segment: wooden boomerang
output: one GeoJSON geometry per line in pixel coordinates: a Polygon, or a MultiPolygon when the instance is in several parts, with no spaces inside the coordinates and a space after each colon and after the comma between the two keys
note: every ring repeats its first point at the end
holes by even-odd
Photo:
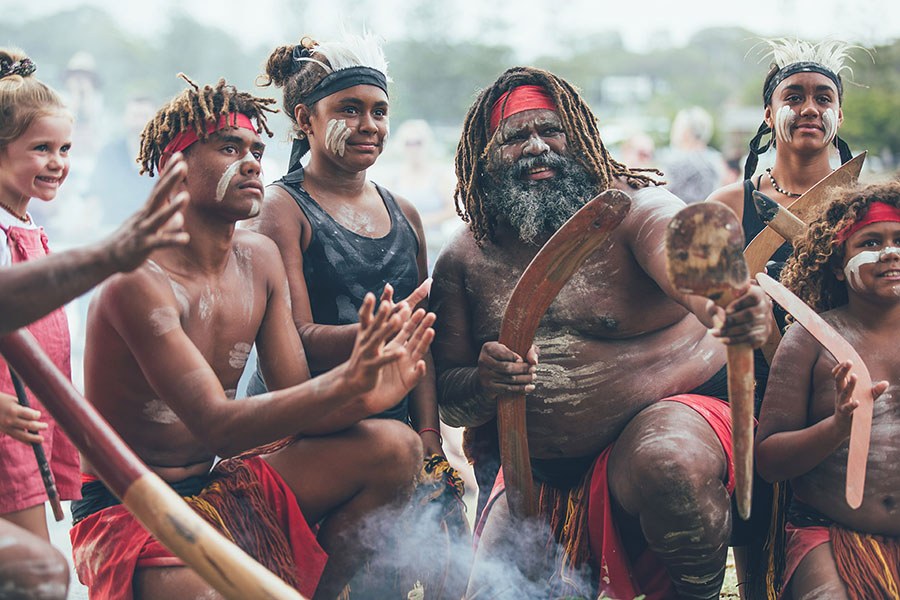
{"type": "MultiPolygon", "coordinates": [[[[854,184],[857,180],[868,152],[863,151],[818,182],[787,207],[790,213],[806,224],[810,222],[827,201],[833,188],[854,184]]],[[[758,233],[745,249],[744,253],[750,273],[764,272],[766,264],[775,252],[786,240],[771,225],[758,233]]],[[[781,338],[781,334],[776,326],[761,349],[770,365],[781,338]]]]}
{"type": "Polygon", "coordinates": [[[151,533],[228,600],[262,599],[281,600],[304,600],[300,594],[229,541],[191,509],[188,504],[155,474],[150,471],[97,412],[59,371],[28,332],[21,329],[0,338],[0,353],[35,394],[80,451],[90,462],[108,487],[144,526],[151,533]]]}
{"type": "Polygon", "coordinates": [[[763,273],[759,273],[756,278],[759,284],[768,295],[788,312],[839,362],[852,361],[853,367],[852,372],[857,375],[857,382],[852,397],[859,403],[852,415],[845,496],[848,505],[855,510],[862,505],[874,402],[872,393],[873,383],[865,364],[853,347],[831,326],[810,307],[781,284],[763,273]]]}
{"type": "MultiPolygon", "coordinates": [[[[561,289],[589,255],[607,239],[609,233],[626,217],[632,203],[626,193],[616,190],[607,190],[591,200],[571,217],[541,248],[521,275],[508,301],[500,327],[499,342],[524,358],[532,344],[539,322],[561,289]]],[[[532,517],[536,515],[525,414],[525,394],[502,394],[498,399],[498,428],[502,467],[510,510],[517,517],[532,517]]]]}
{"type": "MultiPolygon", "coordinates": [[[[723,308],[745,292],[749,285],[749,277],[741,250],[743,246],[743,231],[735,213],[725,206],[717,203],[698,203],[687,206],[677,213],[669,223],[666,234],[667,274],[672,284],[678,291],[707,297],[723,308]]],[[[754,387],[753,348],[748,344],[728,344],[727,348],[728,394],[731,411],[733,458],[735,469],[735,490],[738,513],[745,520],[750,517],[753,479],[753,433],[754,387]]]]}

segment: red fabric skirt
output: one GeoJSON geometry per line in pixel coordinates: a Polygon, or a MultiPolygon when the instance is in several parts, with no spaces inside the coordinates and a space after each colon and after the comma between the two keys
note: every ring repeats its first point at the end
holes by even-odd
{"type": "MultiPolygon", "coordinates": [[[[613,519],[611,498],[608,483],[608,461],[613,445],[609,445],[596,459],[586,482],[588,494],[588,531],[592,557],[600,573],[599,591],[612,598],[634,598],[644,594],[647,600],[665,600],[676,596],[673,585],[664,568],[662,561],[648,548],[633,564],[628,558],[613,519]]],[[[719,440],[727,459],[726,488],[730,495],[734,489],[734,466],[732,453],[730,408],[727,403],[717,398],[692,394],[683,394],[666,398],[661,401],[679,402],[691,408],[707,421],[719,440]]],[[[476,545],[491,509],[499,496],[506,491],[501,468],[485,509],[475,529],[476,545]]]]}
{"type": "MultiPolygon", "coordinates": [[[[115,505],[92,514],[73,526],[70,532],[75,567],[80,581],[89,588],[90,597],[108,600],[133,600],[132,582],[136,568],[184,567],[184,563],[147,532],[123,505],[115,505]]],[[[242,460],[258,479],[264,499],[288,542],[296,569],[299,590],[304,596],[312,597],[327,561],[327,554],[319,545],[314,534],[300,510],[293,492],[274,469],[259,456],[242,460]]]]}

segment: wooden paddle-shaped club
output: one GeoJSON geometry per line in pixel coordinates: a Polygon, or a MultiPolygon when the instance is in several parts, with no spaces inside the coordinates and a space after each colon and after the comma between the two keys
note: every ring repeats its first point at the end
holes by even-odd
{"type": "Polygon", "coordinates": [[[862,504],[873,415],[874,401],[872,394],[873,383],[865,363],[852,346],[830,325],[805,303],[781,284],[763,273],[759,273],[756,277],[762,289],[788,312],[839,362],[849,361],[853,362],[853,371],[857,376],[857,382],[852,396],[859,404],[852,414],[845,494],[846,501],[851,508],[858,509],[862,504]]]}
{"type": "MultiPolygon", "coordinates": [[[[741,225],[733,211],[723,205],[714,203],[700,203],[691,205],[679,211],[669,224],[666,235],[667,271],[672,285],[680,292],[707,297],[723,308],[745,292],[750,284],[746,265],[742,252],[744,240],[741,225]]],[[[753,431],[754,387],[753,350],[749,344],[728,344],[727,349],[728,393],[732,418],[732,436],[737,508],[740,516],[746,520],[750,517],[753,473],[753,431]]]]}
{"type": "MultiPolygon", "coordinates": [[[[561,289],[589,255],[607,239],[610,232],[626,217],[631,205],[629,197],[623,192],[616,190],[607,190],[591,200],[568,220],[546,243],[535,256],[520,277],[508,301],[501,324],[498,341],[523,358],[532,345],[539,322],[561,289]]],[[[498,426],[501,461],[509,506],[513,515],[521,518],[536,516],[537,508],[534,498],[525,413],[525,394],[503,394],[498,399],[498,426]]]]}
{"type": "Polygon", "coordinates": [[[230,600],[262,599],[283,600],[304,600],[300,594],[229,541],[192,510],[187,503],[156,475],[149,470],[97,412],[74,388],[70,382],[55,366],[28,331],[20,330],[0,338],[0,353],[59,424],[82,454],[88,459],[107,486],[154,536],[226,598],[230,600]]]}

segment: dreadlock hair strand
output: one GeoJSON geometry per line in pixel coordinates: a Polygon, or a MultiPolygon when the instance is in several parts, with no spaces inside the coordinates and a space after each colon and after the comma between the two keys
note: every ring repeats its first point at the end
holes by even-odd
{"type": "Polygon", "coordinates": [[[192,129],[202,141],[208,137],[207,127],[210,122],[215,122],[222,116],[234,112],[240,113],[256,121],[257,133],[264,133],[271,138],[273,134],[267,124],[267,113],[273,113],[278,111],[268,106],[277,102],[273,99],[256,97],[248,93],[239,91],[222,78],[214,86],[206,85],[202,88],[183,73],[178,74],[190,87],[179,94],[163,107],[145,127],[141,135],[141,146],[137,160],[141,166],[141,174],[148,173],[152,176],[157,168],[167,145],[181,132],[192,129]]]}
{"type": "Polygon", "coordinates": [[[639,188],[663,183],[645,173],[663,176],[657,169],[631,169],[611,157],[600,136],[595,115],[583,100],[576,88],[561,78],[547,71],[530,67],[515,67],[506,71],[489,87],[481,91],[466,116],[455,160],[457,183],[454,195],[457,213],[469,226],[478,244],[484,239],[492,239],[496,225],[494,217],[485,209],[486,201],[482,180],[489,156],[499,143],[499,136],[489,130],[491,114],[494,105],[503,93],[523,85],[537,85],[543,87],[554,101],[573,156],[589,173],[601,191],[609,188],[615,178],[622,178],[630,187],[639,188]]]}

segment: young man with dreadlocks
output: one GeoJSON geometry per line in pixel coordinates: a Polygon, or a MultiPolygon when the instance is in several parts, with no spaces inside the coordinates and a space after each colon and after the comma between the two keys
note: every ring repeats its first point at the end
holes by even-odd
{"type": "MultiPolygon", "coordinates": [[[[595,116],[570,84],[547,71],[522,67],[510,69],[480,95],[468,112],[456,159],[458,211],[470,225],[446,246],[435,267],[432,307],[438,315],[434,351],[442,416],[450,425],[480,426],[495,417],[498,394],[527,391],[527,413],[533,472],[539,484],[541,510],[574,568],[590,563],[599,577],[586,588],[560,590],[555,584],[572,580],[571,573],[556,577],[547,572],[550,588],[543,597],[574,595],[596,597],[595,585],[612,597],[716,598],[723,580],[731,516],[730,415],[725,396],[725,345],[710,331],[715,316],[725,323],[716,333],[728,343],[762,344],[768,334],[768,302],[756,285],[722,312],[705,299],[681,295],[668,283],[664,261],[664,234],[667,223],[684,204],[642,172],[613,160],[599,136],[595,116]],[[537,331],[535,346],[523,357],[496,341],[504,307],[516,281],[543,242],[592,196],[615,186],[632,196],[631,212],[560,293],[537,331]]],[[[481,538],[468,593],[510,584],[481,567],[487,557],[535,551],[521,549],[525,528],[511,522],[505,498],[495,492],[480,526],[481,538]]]]}
{"type": "Polygon", "coordinates": [[[785,285],[817,311],[856,349],[872,376],[874,404],[869,453],[862,506],[853,510],[844,497],[851,419],[859,403],[851,397],[858,380],[851,361],[838,363],[802,326],[790,325],[773,361],[770,382],[761,411],[756,454],[759,473],[772,482],[790,480],[793,495],[787,515],[785,565],[782,593],[791,598],[867,599],[900,597],[900,498],[900,444],[896,435],[900,425],[900,367],[896,358],[897,339],[900,334],[900,184],[896,181],[843,191],[797,243],[781,277],[785,285]]]}
{"type": "MultiPolygon", "coordinates": [[[[311,381],[299,336],[293,326],[284,270],[275,245],[262,235],[234,228],[237,221],[257,214],[263,195],[259,164],[265,147],[257,131],[267,131],[265,115],[270,101],[243,93],[221,80],[214,86],[192,86],[163,107],[143,132],[140,158],[144,172],[169,167],[180,171],[179,196],[187,198],[184,229],[191,235],[189,246],[155,252],[144,268],[113,278],[97,292],[89,312],[85,364],[86,396],[147,464],[238,545],[307,596],[334,599],[370,549],[353,545],[355,525],[370,511],[406,500],[422,457],[416,433],[392,421],[359,421],[396,403],[424,374],[423,356],[429,346],[433,316],[385,301],[377,311],[371,293],[360,308],[360,326],[348,361],[311,381]],[[266,378],[280,391],[235,401],[235,388],[255,341],[266,378]],[[213,468],[215,457],[226,457],[213,468]]],[[[97,598],[149,598],[198,597],[209,592],[209,586],[149,536],[97,479],[91,466],[84,464],[83,500],[74,506],[73,549],[79,577],[97,598]]]]}

